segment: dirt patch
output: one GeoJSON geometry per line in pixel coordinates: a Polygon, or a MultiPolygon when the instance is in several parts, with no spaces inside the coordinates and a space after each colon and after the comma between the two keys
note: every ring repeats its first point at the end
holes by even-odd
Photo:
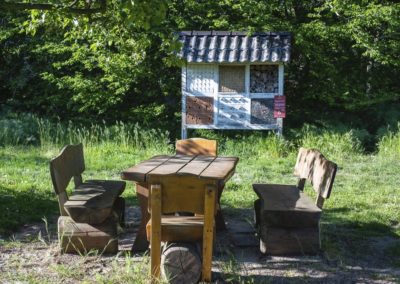
{"type": "MultiPolygon", "coordinates": [[[[94,282],[103,282],[107,280],[114,283],[137,282],[146,282],[148,263],[147,254],[130,255],[130,250],[137,231],[140,218],[140,210],[136,207],[128,207],[127,212],[125,232],[119,236],[119,243],[120,253],[116,255],[102,255],[90,253],[82,255],[61,254],[57,244],[56,223],[57,217],[52,218],[45,222],[31,224],[24,226],[9,240],[0,242],[0,283],[19,282],[63,283],[94,282]]],[[[293,257],[264,256],[259,253],[257,240],[250,222],[252,214],[251,210],[243,210],[239,216],[226,216],[228,230],[217,234],[217,241],[215,247],[213,262],[213,278],[215,283],[324,283],[400,283],[400,269],[394,268],[375,266],[374,255],[370,256],[371,262],[358,262],[355,258],[351,266],[336,260],[328,259],[325,255],[293,257]]],[[[377,244],[384,247],[398,240],[373,239],[377,244]]]]}

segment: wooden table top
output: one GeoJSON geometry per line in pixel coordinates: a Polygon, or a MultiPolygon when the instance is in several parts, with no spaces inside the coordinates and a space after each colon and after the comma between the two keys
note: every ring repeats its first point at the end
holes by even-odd
{"type": "Polygon", "coordinates": [[[231,177],[239,160],[237,157],[221,157],[199,156],[173,155],[162,155],[158,156],[155,156],[148,160],[143,161],[139,164],[125,170],[121,174],[121,178],[124,180],[128,180],[138,182],[146,182],[149,177],[175,175],[180,175],[185,176],[191,175],[206,179],[221,180],[225,181],[231,177]]]}

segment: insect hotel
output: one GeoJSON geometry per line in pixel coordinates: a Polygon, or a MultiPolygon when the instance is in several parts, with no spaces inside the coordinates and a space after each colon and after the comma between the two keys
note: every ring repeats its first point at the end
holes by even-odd
{"type": "Polygon", "coordinates": [[[288,62],[290,58],[291,35],[285,32],[275,33],[258,33],[250,35],[243,32],[200,31],[185,31],[179,33],[179,38],[183,45],[180,56],[185,60],[185,64],[182,68],[182,138],[187,138],[187,129],[238,129],[261,130],[274,130],[278,133],[282,134],[283,119],[286,115],[284,89],[284,63],[288,62]]]}

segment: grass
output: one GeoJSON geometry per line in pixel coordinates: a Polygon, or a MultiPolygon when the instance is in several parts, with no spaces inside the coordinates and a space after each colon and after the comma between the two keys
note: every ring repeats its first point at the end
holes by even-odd
{"type": "MultiPolygon", "coordinates": [[[[257,182],[295,184],[296,180],[292,173],[296,158],[297,150],[300,146],[318,148],[330,159],[336,162],[339,167],[331,198],[325,203],[322,219],[322,245],[327,258],[350,264],[356,256],[364,260],[376,255],[383,265],[400,266],[399,246],[400,228],[400,194],[399,190],[400,170],[400,130],[388,132],[380,138],[376,153],[364,153],[362,146],[352,131],[345,132],[323,131],[306,127],[285,139],[280,139],[274,136],[257,133],[241,135],[201,132],[197,134],[219,139],[219,154],[238,156],[240,160],[235,174],[228,184],[222,198],[223,208],[227,214],[237,208],[251,208],[256,197],[250,185],[257,182]],[[390,238],[398,241],[387,246],[380,244],[379,239],[390,238]]],[[[81,127],[70,124],[53,123],[33,117],[29,117],[18,121],[0,120],[0,124],[5,129],[0,137],[0,197],[0,234],[4,238],[24,223],[39,221],[44,217],[50,217],[58,214],[58,205],[51,184],[48,166],[48,161],[58,153],[63,144],[82,141],[84,145],[86,168],[84,178],[97,178],[118,179],[122,170],[154,155],[162,153],[173,153],[173,147],[168,138],[168,133],[157,130],[143,129],[139,126],[120,123],[108,127],[104,124],[81,127]],[[28,135],[21,130],[19,137],[7,127],[29,128],[28,135]]],[[[133,275],[121,273],[119,279],[98,277],[97,282],[119,282],[132,279],[133,275]]],[[[129,184],[124,194],[130,203],[136,203],[133,185],[129,184]]],[[[60,274],[66,273],[63,267],[55,267],[56,272],[60,274]]],[[[306,189],[308,194],[314,195],[309,185],[306,189]]]]}

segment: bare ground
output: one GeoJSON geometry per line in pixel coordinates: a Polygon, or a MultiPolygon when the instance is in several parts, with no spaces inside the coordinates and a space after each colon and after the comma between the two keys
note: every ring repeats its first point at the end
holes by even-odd
{"type": "MultiPolygon", "coordinates": [[[[147,254],[130,255],[129,251],[134,239],[140,218],[140,210],[136,207],[128,207],[127,212],[127,224],[125,232],[119,237],[120,252],[117,256],[113,255],[103,255],[91,253],[84,255],[61,254],[57,245],[56,224],[57,217],[52,218],[46,222],[25,225],[9,240],[0,242],[0,283],[81,283],[104,282],[108,283],[147,282],[148,259],[147,254]]],[[[400,269],[387,266],[379,255],[367,255],[362,258],[355,256],[351,260],[330,259],[325,253],[315,256],[285,257],[271,256],[264,256],[259,253],[258,244],[251,226],[251,210],[242,210],[240,214],[234,217],[227,215],[226,218],[228,230],[217,234],[217,240],[213,261],[213,279],[215,283],[400,283],[400,269]]],[[[389,237],[373,240],[375,246],[400,241],[389,237]]]]}

